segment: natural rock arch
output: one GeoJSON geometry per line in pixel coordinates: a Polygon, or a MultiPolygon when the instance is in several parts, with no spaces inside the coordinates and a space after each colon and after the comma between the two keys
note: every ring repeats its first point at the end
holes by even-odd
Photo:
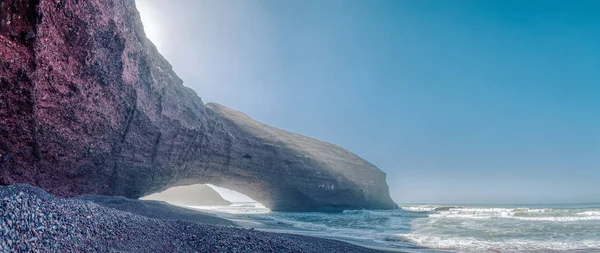
{"type": "Polygon", "coordinates": [[[163,201],[174,205],[193,206],[228,206],[233,203],[223,198],[221,194],[210,186],[203,184],[195,184],[193,185],[172,187],[161,192],[148,195],[139,199],[144,200],[152,200],[163,201]]]}
{"type": "Polygon", "coordinates": [[[94,193],[136,198],[174,186],[201,183],[209,183],[242,192],[273,210],[298,211],[337,211],[343,209],[397,207],[390,199],[384,173],[368,162],[340,147],[264,125],[241,113],[217,104],[204,104],[194,91],[184,86],[171,67],[146,37],[133,0],[93,1],[62,1],[58,6],[54,1],[13,1],[2,4],[1,22],[10,15],[21,17],[0,30],[0,136],[0,184],[27,183],[39,186],[53,193],[65,196],[94,193]]]}

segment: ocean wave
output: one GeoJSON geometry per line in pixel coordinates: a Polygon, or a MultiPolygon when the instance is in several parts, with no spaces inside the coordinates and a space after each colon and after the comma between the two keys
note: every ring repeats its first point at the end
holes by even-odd
{"type": "Polygon", "coordinates": [[[266,208],[265,206],[259,203],[255,202],[251,202],[245,203],[246,202],[242,203],[234,203],[229,206],[232,207],[243,207],[260,208],[266,208]]]}
{"type": "Polygon", "coordinates": [[[462,252],[473,250],[479,252],[483,250],[497,252],[512,252],[515,250],[532,250],[538,252],[542,250],[557,250],[561,251],[583,249],[589,249],[589,252],[595,252],[600,249],[600,241],[594,240],[574,241],[570,242],[550,241],[546,241],[518,239],[503,241],[497,241],[483,240],[472,237],[458,237],[434,235],[412,234],[397,234],[396,236],[422,246],[433,248],[453,249],[462,252]]]}
{"type": "Polygon", "coordinates": [[[282,212],[270,212],[264,207],[250,203],[236,203],[237,205],[217,207],[215,211],[243,214],[239,216],[279,228],[287,232],[353,241],[362,244],[389,247],[421,247],[450,249],[460,252],[554,252],[568,250],[581,249],[585,252],[593,252],[600,247],[600,208],[596,206],[586,207],[549,208],[545,206],[517,207],[455,206],[443,205],[421,205],[405,206],[396,210],[350,210],[339,213],[326,213],[310,212],[306,213],[282,212]]]}
{"type": "Polygon", "coordinates": [[[600,216],[600,211],[586,211],[578,213],[578,215],[589,216],[600,216]]]}
{"type": "Polygon", "coordinates": [[[272,217],[272,221],[273,221],[280,225],[284,225],[297,228],[299,229],[306,230],[325,232],[331,230],[331,228],[324,224],[315,223],[311,222],[306,222],[288,219],[282,218],[278,218],[272,217]]]}
{"type": "Polygon", "coordinates": [[[522,220],[537,221],[547,221],[564,222],[581,221],[585,221],[600,220],[600,216],[588,216],[586,217],[510,217],[510,218],[522,220]]]}
{"type": "Polygon", "coordinates": [[[394,214],[393,210],[367,210],[364,209],[360,210],[345,210],[342,212],[343,214],[352,215],[362,215],[381,216],[388,216],[392,214],[394,214]]]}
{"type": "Polygon", "coordinates": [[[191,208],[207,211],[219,213],[236,214],[263,214],[268,213],[271,211],[263,205],[259,203],[235,203],[228,206],[188,206],[191,208]]]}
{"type": "Polygon", "coordinates": [[[436,210],[436,208],[440,208],[444,206],[425,205],[419,205],[417,206],[402,206],[401,209],[411,212],[431,212],[436,210]]]}
{"type": "Polygon", "coordinates": [[[600,220],[600,210],[588,210],[584,211],[580,210],[562,209],[536,208],[508,208],[486,207],[456,207],[438,211],[428,215],[431,218],[473,219],[484,219],[501,218],[525,220],[536,221],[555,221],[559,222],[566,221],[577,221],[600,220]]]}

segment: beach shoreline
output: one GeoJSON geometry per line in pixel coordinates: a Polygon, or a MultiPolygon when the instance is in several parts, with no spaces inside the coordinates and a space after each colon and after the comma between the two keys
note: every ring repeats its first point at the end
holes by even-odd
{"type": "Polygon", "coordinates": [[[600,248],[597,243],[597,236],[600,217],[600,203],[564,204],[515,204],[493,205],[476,204],[470,205],[407,205],[398,210],[349,210],[339,213],[268,212],[261,204],[245,202],[230,206],[194,207],[232,221],[243,227],[250,227],[263,231],[280,233],[297,234],[342,241],[369,248],[387,251],[416,252],[483,252],[496,253],[500,252],[527,253],[538,252],[559,253],[600,252],[600,248]],[[559,240],[553,236],[562,234],[563,238],[559,240]]]}
{"type": "Polygon", "coordinates": [[[363,239],[363,241],[324,235],[312,233],[309,231],[296,228],[281,224],[272,223],[268,223],[261,220],[254,219],[247,215],[230,213],[218,211],[220,208],[215,208],[180,206],[176,206],[185,209],[197,211],[204,215],[212,215],[221,219],[227,220],[235,224],[235,226],[248,229],[257,229],[255,230],[271,233],[286,234],[290,234],[320,238],[327,240],[333,240],[351,244],[357,246],[385,252],[427,253],[442,253],[455,252],[454,250],[448,249],[432,249],[420,246],[415,244],[409,247],[388,247],[366,242],[368,241],[363,239]]]}
{"type": "Polygon", "coordinates": [[[82,196],[81,199],[88,200],[107,207],[140,215],[159,219],[189,221],[203,224],[235,227],[247,229],[253,229],[267,233],[288,234],[318,238],[326,240],[333,240],[383,252],[394,252],[392,253],[404,252],[408,253],[412,252],[427,253],[450,252],[451,251],[437,251],[421,248],[415,245],[414,249],[384,247],[362,243],[355,241],[338,238],[307,234],[301,230],[296,229],[292,229],[288,227],[278,226],[250,219],[246,219],[234,214],[226,214],[214,211],[203,210],[183,205],[174,205],[163,201],[147,200],[137,200],[120,197],[116,197],[96,195],[82,196]]]}
{"type": "Polygon", "coordinates": [[[10,251],[67,252],[385,252],[385,251],[362,247],[345,242],[301,235],[265,232],[255,229],[246,229],[227,222],[210,214],[197,213],[198,218],[194,221],[190,220],[190,212],[177,207],[167,206],[159,202],[152,202],[147,205],[140,205],[138,200],[123,199],[118,197],[100,197],[64,198],[53,196],[38,188],[28,185],[0,186],[0,198],[1,214],[5,221],[0,225],[0,252],[10,251]],[[88,199],[93,199],[99,203],[93,202],[88,199]]]}

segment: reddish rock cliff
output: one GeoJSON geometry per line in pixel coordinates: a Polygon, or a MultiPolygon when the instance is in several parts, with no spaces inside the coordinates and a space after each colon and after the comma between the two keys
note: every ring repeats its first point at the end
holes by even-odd
{"type": "Polygon", "coordinates": [[[216,104],[205,106],[195,92],[185,87],[167,62],[145,36],[140,19],[133,0],[39,0],[11,0],[0,2],[0,184],[27,183],[39,186],[55,194],[70,196],[92,193],[136,198],[174,186],[198,183],[211,183],[243,192],[274,210],[294,210],[301,211],[367,208],[392,208],[396,206],[390,199],[384,173],[368,162],[337,146],[270,127],[257,122],[240,113],[216,104]]]}

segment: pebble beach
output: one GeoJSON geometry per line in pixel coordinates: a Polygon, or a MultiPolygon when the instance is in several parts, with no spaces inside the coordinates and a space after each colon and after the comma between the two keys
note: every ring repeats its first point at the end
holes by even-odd
{"type": "Polygon", "coordinates": [[[0,186],[0,252],[381,252],[376,250],[362,247],[339,241],[298,235],[264,232],[232,226],[225,220],[200,213],[194,218],[194,213],[190,213],[186,210],[170,209],[162,204],[141,205],[137,200],[120,199],[108,201],[111,197],[62,198],[51,195],[38,188],[27,185],[0,186]]]}

